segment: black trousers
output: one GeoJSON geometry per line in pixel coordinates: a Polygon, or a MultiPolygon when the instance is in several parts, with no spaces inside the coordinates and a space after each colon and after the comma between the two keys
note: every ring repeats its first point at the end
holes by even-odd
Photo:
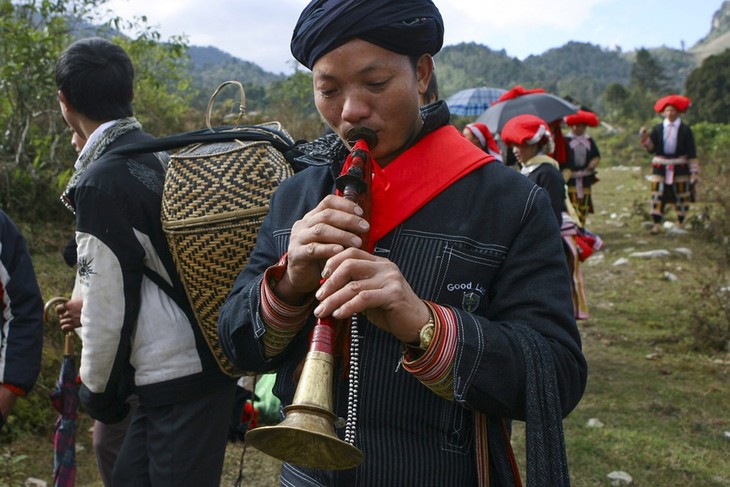
{"type": "Polygon", "coordinates": [[[153,407],[145,406],[141,401],[136,410],[115,465],[113,475],[113,487],[177,487],[181,486],[218,487],[220,483],[236,383],[230,382],[201,398],[193,401],[153,407]]]}

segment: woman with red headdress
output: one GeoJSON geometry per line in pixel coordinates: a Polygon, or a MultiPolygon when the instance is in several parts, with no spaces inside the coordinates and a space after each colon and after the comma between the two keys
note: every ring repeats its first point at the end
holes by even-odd
{"type": "Polygon", "coordinates": [[[679,114],[684,113],[691,103],[690,98],[675,94],[658,99],[654,107],[656,112],[662,114],[664,121],[654,126],[650,134],[644,126],[640,130],[641,144],[649,153],[654,154],[652,161],[651,192],[651,214],[654,224],[651,231],[654,235],[659,232],[667,205],[673,204],[676,211],[678,226],[682,228],[692,197],[692,188],[698,180],[699,169],[694,138],[691,128],[680,120],[679,114]]]}
{"type": "Polygon", "coordinates": [[[587,214],[594,213],[594,208],[591,191],[591,186],[597,181],[595,169],[600,162],[600,153],[596,143],[587,132],[587,127],[596,127],[600,123],[597,115],[589,111],[580,110],[575,114],[565,117],[566,124],[572,129],[565,139],[566,157],[567,161],[563,170],[568,186],[568,195],[580,221],[580,226],[585,226],[587,214]]]}
{"type": "Polygon", "coordinates": [[[502,157],[500,149],[488,127],[484,123],[470,123],[465,126],[462,132],[465,138],[484,151],[491,155],[500,162],[502,162],[502,157]]]}
{"type": "Polygon", "coordinates": [[[581,244],[577,216],[566,194],[565,183],[561,173],[559,163],[550,155],[554,150],[554,143],[548,124],[537,116],[529,114],[524,114],[510,119],[504,126],[501,133],[502,140],[511,147],[521,167],[521,173],[526,176],[547,192],[561,230],[568,266],[571,276],[570,283],[575,319],[587,319],[589,315],[580,262],[588,257],[583,253],[593,251],[581,244]]]}

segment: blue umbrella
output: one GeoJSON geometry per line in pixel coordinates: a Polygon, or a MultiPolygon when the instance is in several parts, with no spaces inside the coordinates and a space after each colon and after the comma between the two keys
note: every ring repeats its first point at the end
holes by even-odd
{"type": "Polygon", "coordinates": [[[505,89],[489,87],[479,87],[461,90],[455,93],[446,100],[450,113],[455,115],[470,116],[480,115],[506,91],[505,89]]]}

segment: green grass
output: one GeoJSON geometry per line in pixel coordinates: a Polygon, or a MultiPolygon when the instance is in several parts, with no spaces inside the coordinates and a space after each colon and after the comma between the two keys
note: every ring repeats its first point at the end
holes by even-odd
{"type": "MultiPolygon", "coordinates": [[[[621,469],[633,476],[635,486],[730,486],[730,442],[723,434],[730,429],[730,357],[725,353],[698,350],[689,329],[697,306],[703,306],[695,293],[716,270],[723,252],[705,236],[696,232],[678,236],[649,234],[646,224],[649,190],[642,171],[637,167],[602,167],[594,191],[597,213],[588,218],[588,228],[602,236],[607,248],[589,259],[584,267],[591,318],[579,323],[589,367],[589,379],[584,399],[564,423],[572,483],[575,487],[609,486],[608,473],[621,469]],[[664,249],[674,252],[666,259],[640,259],[629,257],[632,252],[664,249]],[[680,246],[692,250],[691,259],[672,251],[680,246]],[[601,428],[588,428],[587,421],[595,417],[605,425],[601,428]],[[681,277],[676,283],[665,279],[665,271],[681,277]],[[620,258],[628,259],[627,265],[613,265],[620,258]]],[[[0,438],[0,455],[12,449],[15,455],[28,455],[14,467],[24,475],[50,480],[52,465],[51,431],[55,416],[46,397],[57,375],[60,353],[60,334],[49,330],[44,353],[44,370],[38,386],[29,399],[19,402],[13,425],[22,431],[10,444],[6,438],[0,438]],[[23,423],[34,424],[23,431],[23,423]]],[[[23,228],[29,233],[34,259],[45,298],[70,291],[73,277],[63,263],[59,253],[70,230],[65,226],[57,231],[53,226],[23,228]]],[[[248,448],[244,471],[244,486],[277,486],[279,462],[248,448]]],[[[82,413],[79,431],[78,486],[99,486],[88,430],[91,421],[82,413]]],[[[229,445],[222,485],[233,485],[237,477],[242,444],[229,445]]],[[[514,441],[518,458],[524,464],[524,426],[516,423],[514,441]]],[[[4,477],[0,468],[0,486],[4,477]]]]}

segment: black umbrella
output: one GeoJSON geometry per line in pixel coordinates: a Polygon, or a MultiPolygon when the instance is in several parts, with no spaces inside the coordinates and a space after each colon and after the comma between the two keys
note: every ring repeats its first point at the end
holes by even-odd
{"type": "Polygon", "coordinates": [[[557,96],[546,93],[530,93],[497,103],[489,107],[477,118],[476,122],[484,123],[493,133],[498,134],[508,120],[522,114],[531,114],[539,117],[547,123],[551,123],[563,117],[577,112],[579,107],[557,96]]]}

